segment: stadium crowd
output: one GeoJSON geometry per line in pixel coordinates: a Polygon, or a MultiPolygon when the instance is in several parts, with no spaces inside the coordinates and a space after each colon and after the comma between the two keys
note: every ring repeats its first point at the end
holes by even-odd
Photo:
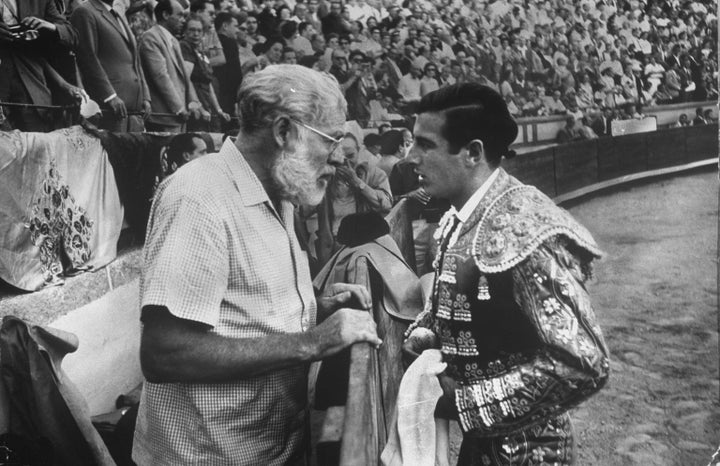
{"type": "MultiPolygon", "coordinates": [[[[349,118],[372,128],[390,120],[401,127],[422,96],[444,85],[462,81],[478,81],[499,90],[515,116],[567,115],[586,127],[603,116],[608,119],[638,117],[646,106],[679,102],[712,100],[718,97],[717,18],[712,0],[495,0],[411,0],[397,1],[255,0],[85,0],[41,0],[31,9],[18,0],[2,2],[0,69],[0,102],[63,106],[91,98],[103,111],[102,127],[118,131],[230,131],[236,126],[234,96],[244,76],[274,63],[297,63],[331,73],[339,82],[348,102],[349,118]]],[[[33,107],[3,106],[2,128],[44,131],[59,126],[57,112],[33,107]]]]}

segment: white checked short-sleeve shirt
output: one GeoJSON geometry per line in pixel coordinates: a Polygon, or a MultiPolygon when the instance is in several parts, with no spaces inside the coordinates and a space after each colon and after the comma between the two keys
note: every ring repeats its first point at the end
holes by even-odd
{"type": "MultiPolygon", "coordinates": [[[[212,332],[226,337],[249,338],[281,333],[303,332],[315,325],[316,305],[307,260],[296,239],[293,223],[293,204],[283,200],[279,213],[275,210],[260,182],[236,147],[228,139],[218,154],[211,154],[189,163],[160,186],[153,203],[144,252],[144,268],[140,286],[141,306],[154,305],[165,306],[174,316],[210,325],[212,332]]],[[[139,466],[180,465],[262,465],[291,464],[302,459],[306,432],[307,365],[302,365],[238,381],[219,384],[145,383],[140,405],[133,447],[133,458],[139,466]]]]}

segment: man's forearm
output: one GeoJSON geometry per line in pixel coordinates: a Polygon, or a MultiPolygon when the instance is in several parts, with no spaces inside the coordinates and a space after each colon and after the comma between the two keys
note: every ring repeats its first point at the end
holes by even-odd
{"type": "Polygon", "coordinates": [[[142,372],[150,383],[219,383],[236,381],[326,358],[357,342],[367,342],[377,346],[381,343],[370,315],[365,311],[343,308],[336,311],[321,324],[306,332],[298,333],[273,334],[254,338],[231,338],[211,333],[211,327],[199,322],[176,317],[163,306],[144,306],[142,315],[143,327],[140,352],[142,372]]]}
{"type": "Polygon", "coordinates": [[[185,343],[174,348],[164,348],[160,351],[148,352],[141,351],[143,372],[148,381],[158,383],[216,383],[249,378],[269,372],[311,362],[316,354],[309,334],[305,333],[269,335],[265,337],[248,339],[235,339],[207,333],[201,338],[186,339],[185,343]]]}
{"type": "Polygon", "coordinates": [[[392,196],[384,190],[380,189],[376,189],[363,182],[357,188],[359,193],[363,196],[373,209],[373,210],[380,211],[390,210],[392,207],[392,196]]]}
{"type": "Polygon", "coordinates": [[[141,342],[141,364],[143,372],[148,381],[156,383],[214,383],[232,381],[256,376],[265,373],[309,362],[317,358],[320,353],[321,343],[310,333],[278,334],[255,338],[238,339],[221,336],[210,332],[207,327],[201,324],[172,317],[167,311],[159,311],[166,315],[146,317],[141,342]]]}

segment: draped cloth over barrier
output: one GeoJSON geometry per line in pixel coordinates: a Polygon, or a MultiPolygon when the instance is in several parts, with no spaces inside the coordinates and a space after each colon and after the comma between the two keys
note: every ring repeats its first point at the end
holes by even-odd
{"type": "Polygon", "coordinates": [[[99,139],[87,133],[83,128],[78,126],[47,133],[0,132],[0,278],[14,286],[27,291],[37,290],[47,285],[62,282],[61,274],[104,267],[116,257],[117,245],[122,225],[123,212],[113,171],[99,139]]]}

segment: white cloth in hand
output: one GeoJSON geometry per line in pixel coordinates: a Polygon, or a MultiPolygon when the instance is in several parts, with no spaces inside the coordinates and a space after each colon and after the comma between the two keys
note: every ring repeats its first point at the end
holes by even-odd
{"type": "Polygon", "coordinates": [[[399,388],[397,403],[387,444],[381,455],[382,466],[431,466],[447,464],[447,446],[448,420],[436,420],[439,424],[437,431],[434,413],[438,399],[443,395],[437,376],[445,370],[447,364],[442,362],[441,350],[430,349],[424,351],[405,372],[399,388]],[[437,433],[446,438],[437,439],[437,433]],[[436,452],[437,446],[444,450],[436,452]]]}

